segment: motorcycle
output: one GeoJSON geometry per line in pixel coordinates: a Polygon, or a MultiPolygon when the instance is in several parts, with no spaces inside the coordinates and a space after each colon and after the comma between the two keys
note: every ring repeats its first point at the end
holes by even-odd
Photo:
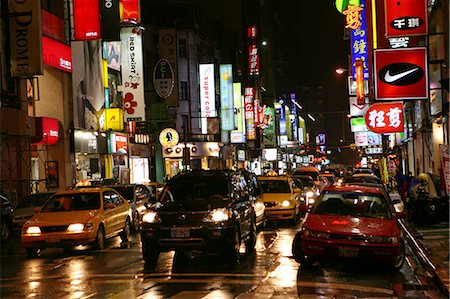
{"type": "Polygon", "coordinates": [[[435,224],[441,222],[449,222],[449,200],[447,196],[443,196],[431,199],[429,197],[429,193],[422,186],[418,186],[417,199],[413,199],[410,205],[410,221],[416,225],[421,226],[435,224]]]}

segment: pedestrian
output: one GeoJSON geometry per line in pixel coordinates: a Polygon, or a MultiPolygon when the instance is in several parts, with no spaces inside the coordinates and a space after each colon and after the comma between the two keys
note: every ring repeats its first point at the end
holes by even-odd
{"type": "Polygon", "coordinates": [[[395,176],[395,180],[397,185],[397,190],[403,202],[406,203],[406,199],[407,193],[409,189],[409,181],[407,177],[402,173],[399,167],[397,167],[395,176]]]}

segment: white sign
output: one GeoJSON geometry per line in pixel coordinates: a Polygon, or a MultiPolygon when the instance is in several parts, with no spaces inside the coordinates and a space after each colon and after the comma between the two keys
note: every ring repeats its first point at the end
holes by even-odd
{"type": "Polygon", "coordinates": [[[365,98],[365,104],[363,105],[358,105],[357,102],[357,98],[355,97],[349,97],[349,101],[350,113],[351,117],[364,116],[369,107],[368,100],[368,98],[365,98]]]}
{"type": "Polygon", "coordinates": [[[201,115],[201,128],[203,134],[207,134],[207,118],[216,116],[215,99],[214,71],[214,64],[200,64],[199,68],[200,80],[200,93],[201,115]]]}
{"type": "Polygon", "coordinates": [[[382,154],[382,148],[378,147],[376,148],[367,148],[365,149],[365,153],[369,155],[372,154],[382,154]]]}
{"type": "Polygon", "coordinates": [[[140,29],[137,27],[123,27],[121,30],[121,46],[122,52],[121,56],[122,70],[123,94],[123,103],[124,117],[125,121],[145,121],[144,81],[142,50],[142,38],[140,29]]]}

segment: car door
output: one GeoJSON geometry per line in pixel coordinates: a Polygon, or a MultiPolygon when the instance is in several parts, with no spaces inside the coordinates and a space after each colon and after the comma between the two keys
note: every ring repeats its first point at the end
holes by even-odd
{"type": "Polygon", "coordinates": [[[116,233],[122,231],[125,226],[126,221],[128,216],[130,212],[129,204],[127,202],[120,194],[113,190],[112,191],[111,197],[113,201],[115,206],[114,209],[114,232],[116,233]]]}
{"type": "Polygon", "coordinates": [[[247,184],[245,178],[241,175],[236,174],[232,176],[232,183],[235,196],[233,207],[239,215],[239,223],[241,235],[241,239],[246,237],[250,231],[250,229],[252,222],[253,211],[247,184]]]}
{"type": "Polygon", "coordinates": [[[111,190],[105,190],[103,193],[102,200],[103,198],[104,220],[105,232],[106,236],[111,236],[114,232],[116,228],[116,223],[115,215],[116,211],[115,208],[115,204],[113,198],[116,194],[111,190]]]}
{"type": "Polygon", "coordinates": [[[137,184],[136,187],[135,192],[136,208],[138,211],[140,215],[144,214],[146,210],[145,204],[149,204],[151,201],[151,195],[150,191],[147,186],[139,184],[137,184]]]}

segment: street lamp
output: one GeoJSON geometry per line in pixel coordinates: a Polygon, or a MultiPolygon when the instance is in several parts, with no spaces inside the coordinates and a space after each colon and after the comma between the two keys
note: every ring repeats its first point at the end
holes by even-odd
{"type": "Polygon", "coordinates": [[[345,73],[346,72],[348,72],[348,70],[344,68],[338,68],[336,69],[335,70],[336,74],[341,75],[345,73]]]}

